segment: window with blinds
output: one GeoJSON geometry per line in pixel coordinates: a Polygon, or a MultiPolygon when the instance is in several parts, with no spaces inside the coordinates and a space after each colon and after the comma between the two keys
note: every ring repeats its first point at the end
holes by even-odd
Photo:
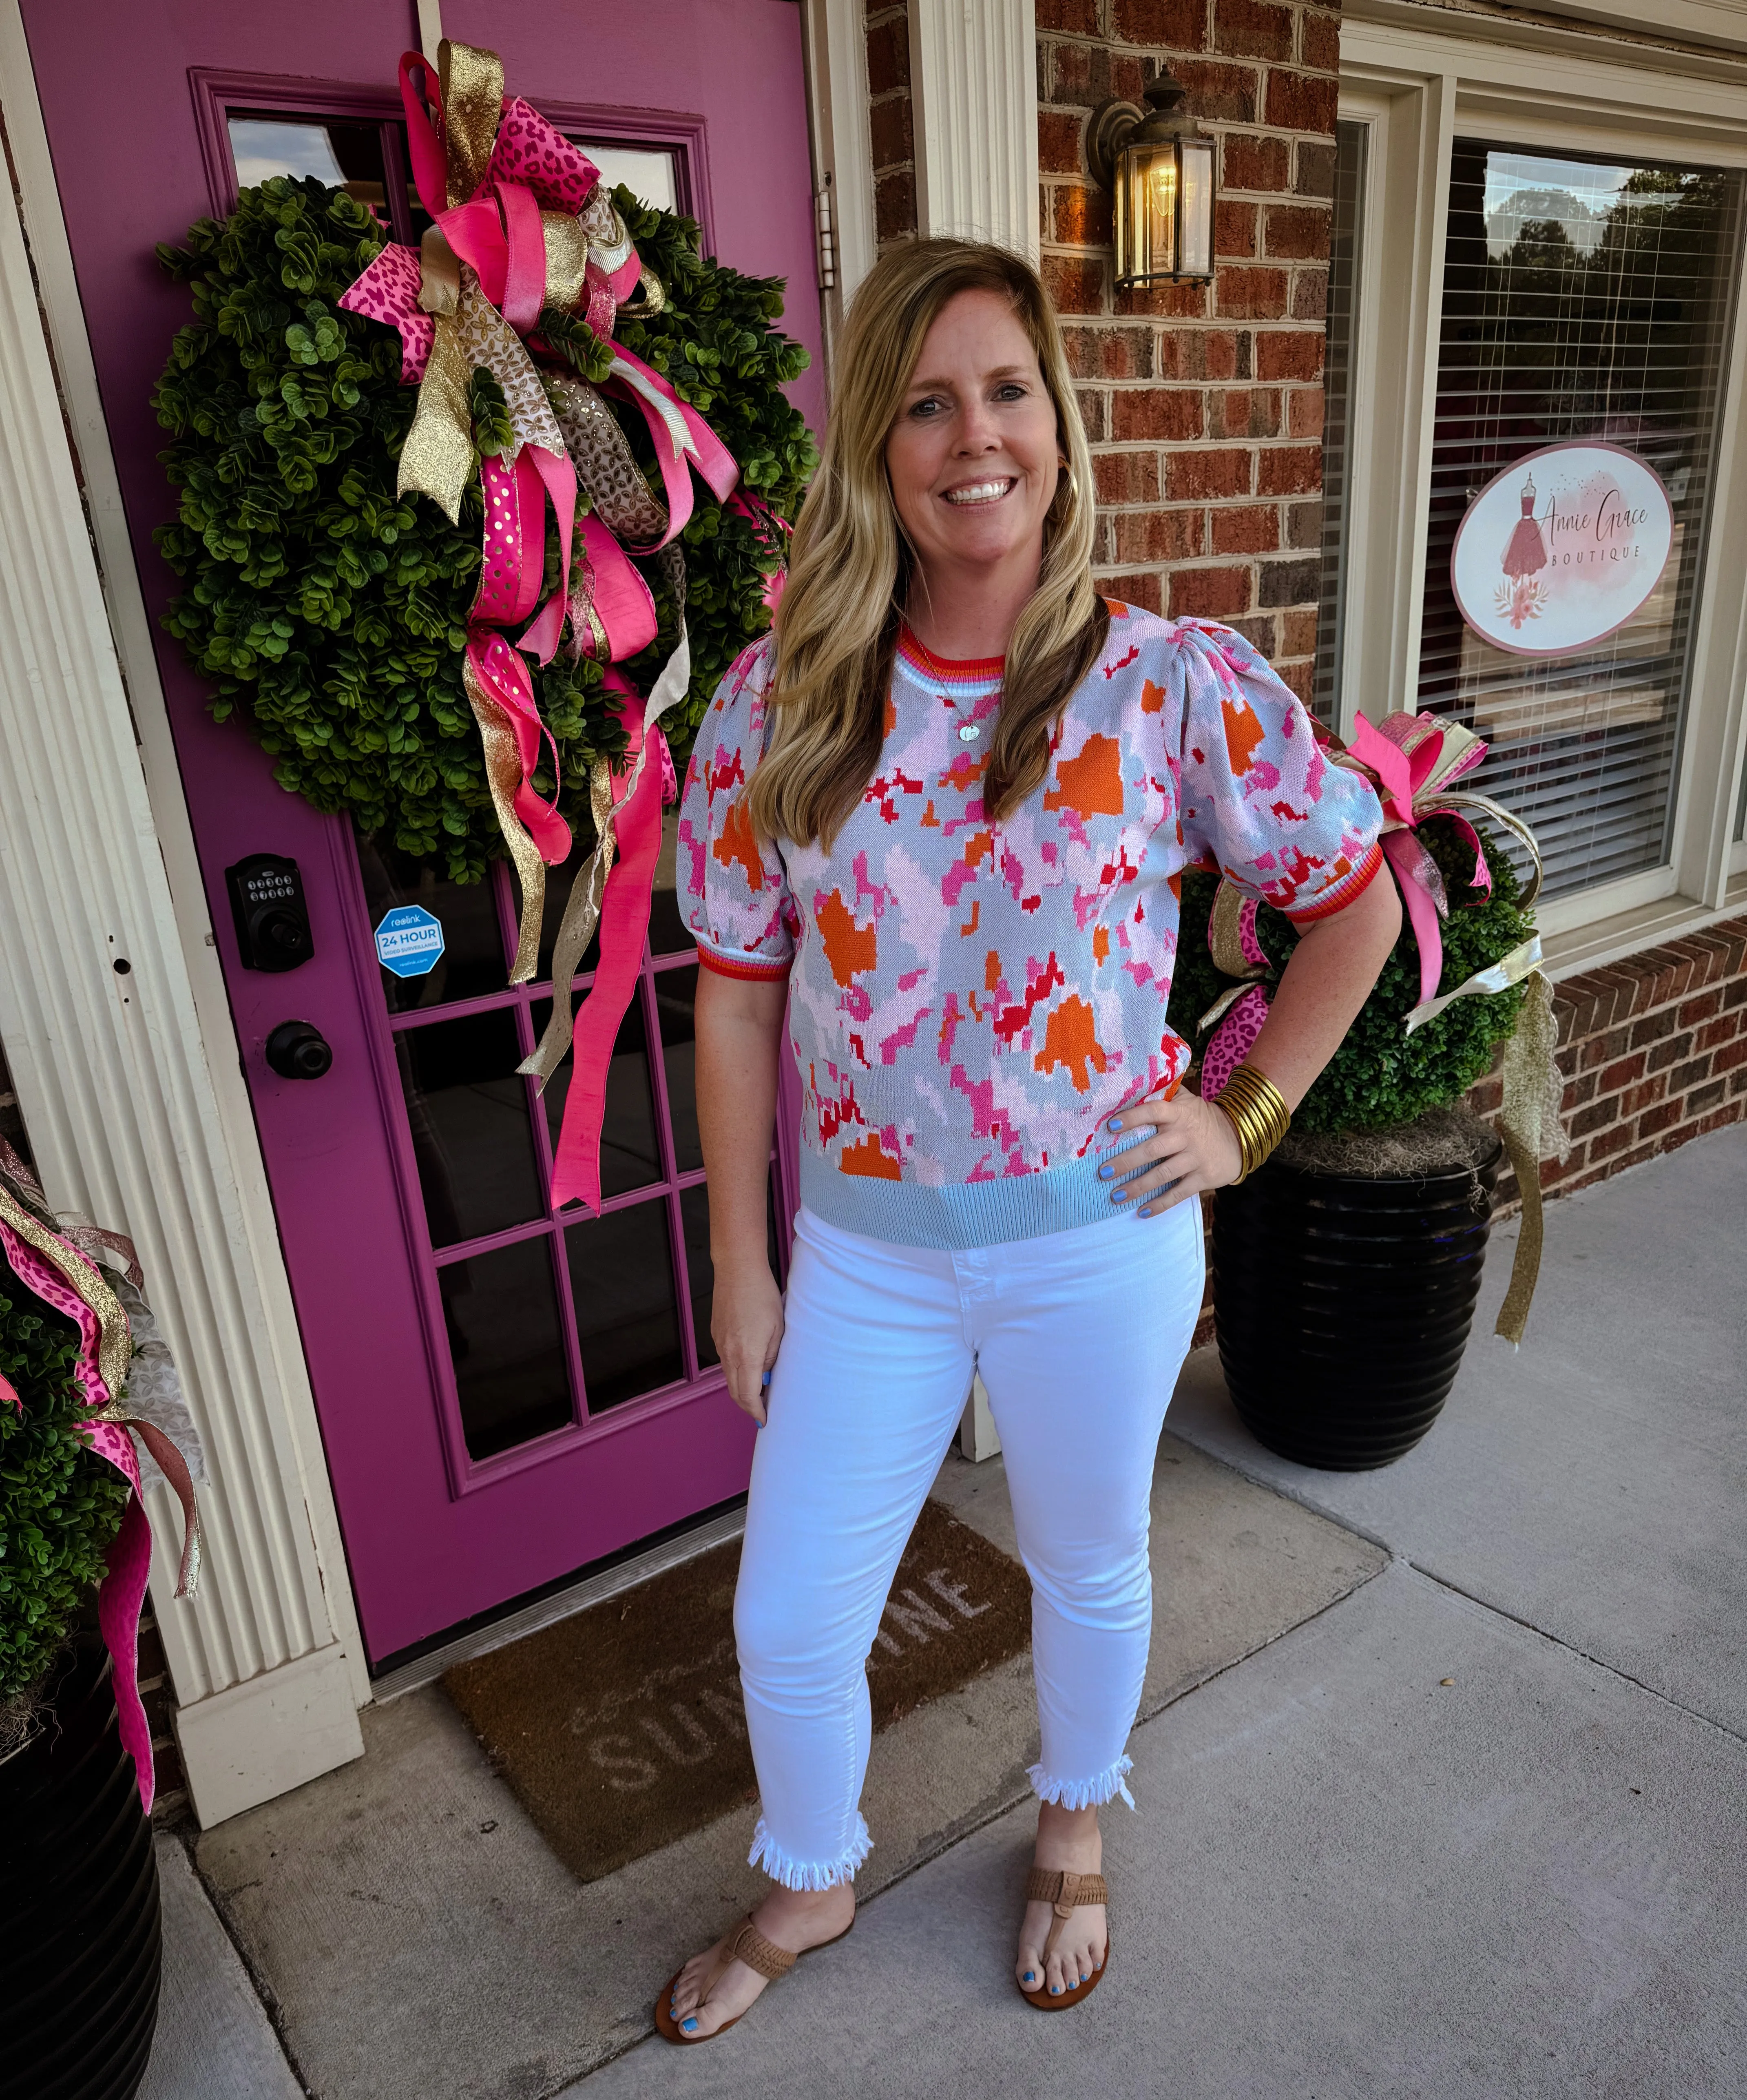
{"type": "Polygon", "coordinates": [[[1331,730],[1339,726],[1339,671],[1346,620],[1348,461],[1352,342],[1355,321],[1357,258],[1361,244],[1368,125],[1345,121],[1338,122],[1330,262],[1327,290],[1321,588],[1312,705],[1315,712],[1331,730]]]}
{"type": "Polygon", "coordinates": [[[1418,691],[1422,708],[1457,714],[1492,745],[1483,786],[1529,823],[1542,845],[1549,896],[1568,893],[1662,864],[1666,857],[1719,396],[1720,367],[1737,237],[1739,178],[1714,170],[1559,157],[1467,139],[1453,148],[1418,691]],[[1577,654],[1536,661],[1499,651],[1463,624],[1450,585],[1451,546],[1467,507],[1494,475],[1542,445],[1582,439],[1625,447],[1655,468],[1673,502],[1673,549],[1657,589],[1623,629],[1577,654]]]}

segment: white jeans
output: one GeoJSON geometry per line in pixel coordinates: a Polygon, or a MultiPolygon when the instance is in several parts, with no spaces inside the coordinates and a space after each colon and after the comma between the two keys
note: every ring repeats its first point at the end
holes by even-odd
{"type": "Polygon", "coordinates": [[[1039,1798],[1078,1807],[1127,1796],[1125,1747],[1141,1692],[1150,1633],[1149,1498],[1158,1434],[1202,1302],[1203,1267],[1198,1204],[1189,1200],[1155,1220],[1136,1215],[971,1251],[942,1251],[878,1241],[838,1229],[802,1208],[786,1300],[786,1328],[755,1453],[735,1617],[741,1678],[763,1809],[750,1859],[787,1888],[822,1890],[852,1877],[871,1843],[858,1807],[871,1744],[867,1662],[900,1555],[960,1419],[974,1368],[981,1370],[1000,1437],[1021,1552],[1032,1584],[1034,1660],[1042,1757],[1030,1775],[1039,1798]]]}

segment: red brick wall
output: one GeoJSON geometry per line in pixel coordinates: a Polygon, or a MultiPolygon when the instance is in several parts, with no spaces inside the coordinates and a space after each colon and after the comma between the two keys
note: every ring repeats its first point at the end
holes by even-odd
{"type": "Polygon", "coordinates": [[[1338,72],[1339,8],[1296,0],[1037,0],[1043,271],[1065,319],[1094,457],[1101,513],[1097,567],[1113,593],[1158,610],[1217,617],[1240,628],[1308,700],[1315,650],[1319,564],[1322,369],[1338,72]],[[1188,89],[1187,107],[1220,143],[1215,281],[1117,295],[1112,289],[1110,196],[1091,183],[1083,152],[1086,119],[1110,95],[1133,100],[1165,65],[1188,89]]]}
{"type": "MultiPolygon", "coordinates": [[[[1564,1110],[1573,1149],[1566,1162],[1542,1162],[1541,1183],[1547,1193],[1566,1193],[1747,1117],[1747,915],[1568,980],[1555,987],[1564,1110]]],[[[1493,1075],[1472,1091],[1469,1101],[1482,1114],[1496,1117],[1500,1082],[1493,1075]]],[[[1515,1184],[1508,1174],[1501,1186],[1501,1201],[1515,1203],[1515,1184]]]]}
{"type": "Polygon", "coordinates": [[[895,240],[913,237],[918,227],[907,6],[886,4],[886,0],[867,0],[867,35],[876,241],[882,249],[895,240]]]}

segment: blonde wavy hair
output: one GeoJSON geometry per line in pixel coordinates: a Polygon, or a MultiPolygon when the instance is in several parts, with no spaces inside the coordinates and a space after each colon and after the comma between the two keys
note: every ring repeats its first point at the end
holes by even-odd
{"type": "Polygon", "coordinates": [[[1023,258],[996,246],[934,237],[889,249],[859,287],[845,330],[823,456],[796,523],[787,584],[777,612],[770,734],[747,792],[747,814],[760,837],[829,845],[862,796],[880,760],[893,664],[915,559],[894,509],[885,450],[929,329],[949,301],[964,291],[989,290],[1006,297],[1032,346],[1056,413],[1059,448],[1069,463],[1046,516],[1040,577],[1009,638],[999,715],[987,754],[983,802],[999,823],[1042,783],[1048,770],[1052,729],[1103,646],[1110,615],[1091,578],[1094,524],[1091,461],[1054,307],[1038,275],[1023,258]]]}

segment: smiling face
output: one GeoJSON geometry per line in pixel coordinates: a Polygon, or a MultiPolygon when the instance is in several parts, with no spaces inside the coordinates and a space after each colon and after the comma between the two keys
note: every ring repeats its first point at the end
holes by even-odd
{"type": "Polygon", "coordinates": [[[1042,556],[1043,523],[1057,486],[1060,457],[1057,416],[1030,338],[1005,297],[992,290],[960,292],[942,308],[924,338],[915,370],[886,443],[885,458],[894,505],[926,578],[995,576],[1026,568],[1033,580],[1042,556]]]}

